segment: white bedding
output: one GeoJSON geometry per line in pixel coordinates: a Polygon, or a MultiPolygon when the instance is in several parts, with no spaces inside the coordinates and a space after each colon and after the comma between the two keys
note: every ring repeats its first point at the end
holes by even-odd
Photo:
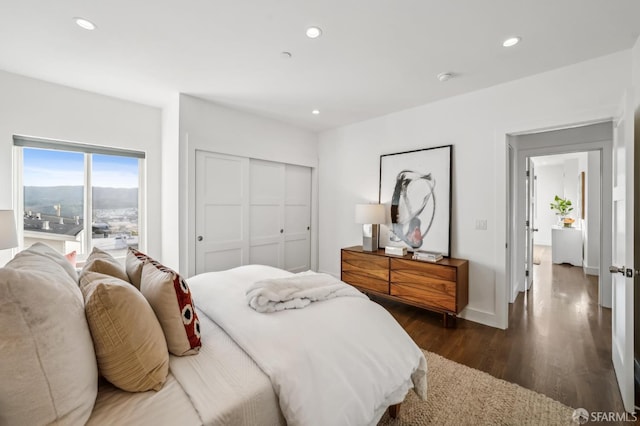
{"type": "Polygon", "coordinates": [[[289,426],[304,425],[375,425],[388,406],[402,402],[408,390],[414,387],[420,397],[426,398],[426,361],[421,351],[388,312],[376,304],[365,299],[346,297],[311,304],[304,309],[288,310],[266,314],[256,312],[247,305],[246,290],[253,283],[262,279],[292,276],[289,272],[265,266],[249,265],[226,271],[202,274],[188,280],[197,307],[226,331],[240,347],[245,350],[269,377],[279,399],[281,409],[289,426]]]}
{"type": "Polygon", "coordinates": [[[159,392],[130,393],[118,389],[106,382],[101,383],[97,400],[88,425],[129,425],[144,426],[175,425],[188,426],[205,425],[246,426],[265,425],[272,426],[285,425],[274,390],[269,379],[242,349],[217,325],[198,310],[203,345],[198,355],[179,357],[170,355],[170,373],[166,383],[159,392]]]}
{"type": "Polygon", "coordinates": [[[136,393],[130,393],[119,389],[102,379],[99,385],[98,396],[93,410],[87,424],[89,426],[118,425],[153,426],[164,425],[201,425],[202,422],[198,414],[180,385],[170,373],[161,391],[152,391],[136,393]]]}
{"type": "MultiPolygon", "coordinates": [[[[245,426],[266,425],[273,426],[286,424],[279,409],[278,400],[269,379],[256,364],[221,328],[208,318],[201,310],[197,310],[200,323],[202,346],[198,355],[181,357],[170,356],[170,366],[172,373],[182,386],[205,425],[245,426]]],[[[186,425],[182,423],[166,423],[164,424],[186,425]]]]}

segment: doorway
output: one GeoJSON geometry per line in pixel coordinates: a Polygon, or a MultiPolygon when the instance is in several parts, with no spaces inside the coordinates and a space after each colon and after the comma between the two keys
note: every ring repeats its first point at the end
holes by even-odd
{"type": "MultiPolygon", "coordinates": [[[[601,274],[600,263],[601,201],[601,170],[600,151],[590,151],[530,157],[532,187],[529,198],[532,244],[531,260],[534,267],[530,270],[532,276],[527,288],[529,288],[540,264],[544,261],[554,265],[576,266],[583,274],[597,277],[601,274]]],[[[604,300],[601,306],[610,307],[604,300]]]]}
{"type": "MultiPolygon", "coordinates": [[[[532,269],[533,244],[526,242],[534,240],[530,236],[535,234],[535,217],[527,223],[527,210],[534,209],[529,204],[528,192],[536,191],[527,189],[527,164],[531,158],[562,154],[574,154],[578,152],[599,152],[600,163],[598,173],[590,173],[589,177],[599,178],[600,188],[610,188],[612,184],[612,121],[557,130],[508,136],[508,147],[514,151],[509,165],[510,173],[514,178],[514,188],[510,193],[509,208],[512,234],[509,238],[512,242],[510,266],[512,279],[510,285],[509,302],[513,302],[519,293],[525,290],[532,281],[532,269]],[[526,226],[516,226],[522,223],[526,226]]],[[[599,265],[609,265],[611,258],[611,233],[604,230],[611,229],[611,195],[610,191],[602,191],[599,207],[600,218],[599,241],[599,265]]],[[[601,273],[598,285],[598,303],[605,307],[611,307],[611,278],[609,274],[601,273]]],[[[575,183],[576,192],[578,185],[577,166],[575,176],[568,177],[575,183]]],[[[538,207],[544,208],[544,202],[538,200],[538,207]]],[[[592,242],[598,240],[594,237],[592,242]]]]}

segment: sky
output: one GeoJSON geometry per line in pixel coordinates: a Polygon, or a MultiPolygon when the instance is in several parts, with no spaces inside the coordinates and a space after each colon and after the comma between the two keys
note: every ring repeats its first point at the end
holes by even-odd
{"type": "MultiPolygon", "coordinates": [[[[84,153],[28,148],[23,148],[23,186],[84,186],[84,153]]],[[[92,171],[92,187],[138,188],[138,158],[93,154],[92,171]]]]}

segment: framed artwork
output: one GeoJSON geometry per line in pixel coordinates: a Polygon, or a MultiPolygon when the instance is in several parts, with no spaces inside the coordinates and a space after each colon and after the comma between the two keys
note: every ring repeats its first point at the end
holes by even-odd
{"type": "Polygon", "coordinates": [[[380,247],[391,246],[407,247],[408,251],[419,250],[439,252],[446,257],[450,256],[451,200],[451,169],[452,145],[443,146],[391,154],[380,155],[380,175],[379,202],[385,205],[388,214],[387,223],[380,225],[379,242],[380,247]]]}

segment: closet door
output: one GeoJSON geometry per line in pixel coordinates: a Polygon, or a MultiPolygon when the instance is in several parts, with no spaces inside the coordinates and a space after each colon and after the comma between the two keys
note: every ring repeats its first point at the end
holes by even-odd
{"type": "Polygon", "coordinates": [[[311,200],[311,168],[285,164],[285,190],[284,213],[284,264],[282,268],[292,272],[302,272],[310,269],[310,246],[311,200]]]}
{"type": "Polygon", "coordinates": [[[249,263],[267,265],[284,269],[284,223],[283,216],[285,196],[285,164],[251,159],[250,164],[250,238],[249,263]]]}
{"type": "Polygon", "coordinates": [[[203,151],[196,151],[196,239],[196,273],[223,270],[249,263],[249,159],[218,154],[203,151]]]}

